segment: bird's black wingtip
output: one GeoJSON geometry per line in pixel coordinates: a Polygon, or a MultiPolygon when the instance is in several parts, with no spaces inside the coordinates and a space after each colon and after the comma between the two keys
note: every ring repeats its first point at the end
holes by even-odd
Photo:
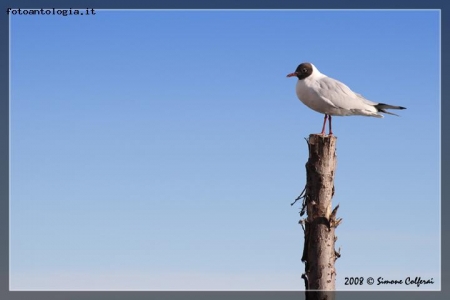
{"type": "Polygon", "coordinates": [[[401,110],[406,109],[406,107],[398,106],[391,105],[383,103],[378,103],[378,104],[374,106],[379,110],[384,109],[397,109],[401,110]]]}

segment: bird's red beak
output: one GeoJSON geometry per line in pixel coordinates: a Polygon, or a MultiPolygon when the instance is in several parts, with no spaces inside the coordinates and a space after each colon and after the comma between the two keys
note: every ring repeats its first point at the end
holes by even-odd
{"type": "Polygon", "coordinates": [[[289,74],[286,76],[289,77],[297,76],[297,72],[294,72],[289,74]]]}

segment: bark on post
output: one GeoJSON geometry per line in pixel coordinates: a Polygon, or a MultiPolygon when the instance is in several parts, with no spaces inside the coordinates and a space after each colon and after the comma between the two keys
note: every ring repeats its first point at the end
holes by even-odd
{"type": "Polygon", "coordinates": [[[308,141],[309,157],[306,167],[307,175],[307,181],[303,196],[303,205],[301,215],[303,214],[306,206],[307,218],[301,221],[305,234],[305,240],[302,260],[305,264],[305,273],[301,276],[305,280],[306,296],[306,300],[330,300],[334,299],[334,292],[329,292],[335,290],[335,260],[341,255],[335,249],[335,229],[339,224],[342,219],[336,219],[337,207],[332,211],[332,198],[334,194],[334,179],[336,164],[336,156],[335,151],[336,137],[311,134],[308,141]],[[324,292],[312,292],[312,290],[320,290],[324,292]]]}

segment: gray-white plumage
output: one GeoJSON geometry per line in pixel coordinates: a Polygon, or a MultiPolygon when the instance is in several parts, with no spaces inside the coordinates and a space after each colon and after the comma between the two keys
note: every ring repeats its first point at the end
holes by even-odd
{"type": "Polygon", "coordinates": [[[289,77],[295,76],[299,79],[296,86],[296,92],[298,97],[305,105],[314,110],[325,115],[324,124],[322,134],[324,133],[325,123],[328,115],[330,120],[330,134],[332,134],[331,129],[331,116],[347,116],[356,115],[377,117],[382,119],[383,115],[379,112],[396,115],[385,110],[388,109],[405,109],[405,107],[389,105],[388,104],[372,102],[361,95],[352,91],[348,86],[341,82],[322,74],[312,63],[302,63],[297,68],[295,72],[287,75],[289,77]]]}

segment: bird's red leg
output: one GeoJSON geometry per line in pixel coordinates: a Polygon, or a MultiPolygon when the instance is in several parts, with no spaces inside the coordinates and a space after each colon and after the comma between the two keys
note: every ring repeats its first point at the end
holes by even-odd
{"type": "Polygon", "coordinates": [[[328,115],[326,114],[325,113],[323,127],[321,133],[321,135],[325,135],[325,128],[326,122],[328,115]]]}
{"type": "Polygon", "coordinates": [[[329,135],[332,136],[333,135],[332,130],[332,118],[330,114],[329,117],[329,135]]]}

